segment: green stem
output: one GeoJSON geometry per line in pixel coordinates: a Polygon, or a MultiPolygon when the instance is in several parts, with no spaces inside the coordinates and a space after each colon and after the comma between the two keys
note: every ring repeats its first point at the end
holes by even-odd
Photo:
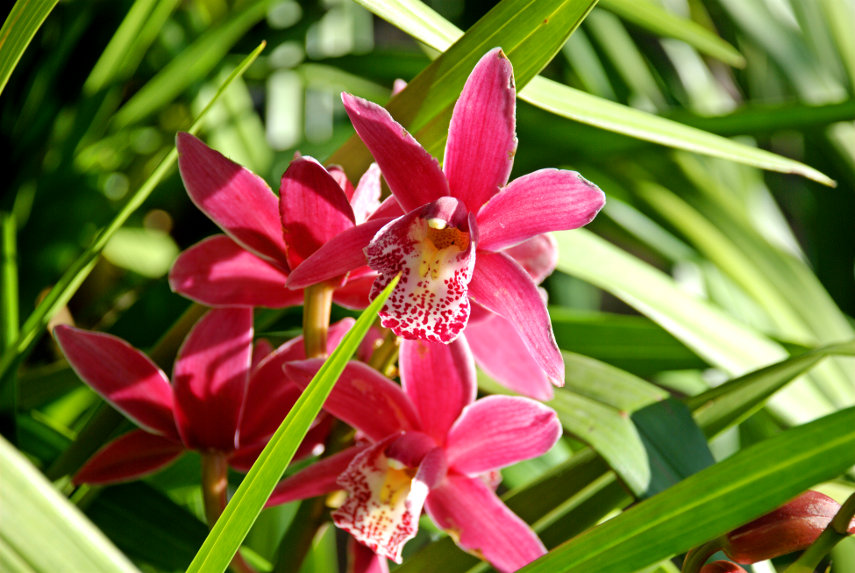
{"type": "MultiPolygon", "coordinates": [[[[201,453],[201,482],[206,519],[212,529],[227,504],[228,466],[226,455],[221,452],[210,451],[201,453]]],[[[235,573],[256,573],[238,551],[229,565],[235,573]]]]}
{"type": "Polygon", "coordinates": [[[400,343],[399,337],[390,330],[386,330],[383,340],[380,344],[373,352],[367,364],[390,378],[395,376],[395,370],[394,366],[398,355],[400,343]]]}
{"type": "Polygon", "coordinates": [[[325,358],[327,354],[327,342],[333,291],[333,287],[327,284],[322,283],[305,288],[304,294],[303,325],[304,344],[307,358],[325,358]]]}
{"type": "MultiPolygon", "coordinates": [[[[0,212],[0,273],[0,324],[0,355],[10,352],[18,336],[19,326],[17,249],[16,245],[17,225],[14,213],[0,212]]],[[[11,373],[6,380],[0,379],[0,433],[14,443],[17,441],[15,417],[17,406],[17,385],[15,376],[11,373]]]]}
{"type": "Polygon", "coordinates": [[[848,531],[849,525],[855,514],[855,494],[852,494],[838,511],[827,527],[812,545],[806,549],[798,559],[784,573],[813,573],[820,562],[831,550],[836,544],[849,535],[848,531]]]}
{"type": "Polygon", "coordinates": [[[721,549],[721,543],[720,539],[714,539],[692,549],[688,552],[685,558],[681,569],[681,573],[698,573],[710,556],[721,549]]]}

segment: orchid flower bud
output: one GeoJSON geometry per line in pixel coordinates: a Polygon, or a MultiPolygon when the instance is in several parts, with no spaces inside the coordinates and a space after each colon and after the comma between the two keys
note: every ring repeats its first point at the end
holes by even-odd
{"type": "MultiPolygon", "coordinates": [[[[807,548],[816,540],[839,510],[841,505],[829,497],[816,491],[807,491],[788,503],[761,517],[726,534],[723,539],[722,549],[729,558],[739,563],[750,564],[807,548]]],[[[855,534],[855,519],[847,531],[855,534]]]]}

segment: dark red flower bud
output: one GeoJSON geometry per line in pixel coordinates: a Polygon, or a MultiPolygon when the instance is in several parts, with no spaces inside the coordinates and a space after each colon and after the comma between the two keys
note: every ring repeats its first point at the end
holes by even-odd
{"type": "Polygon", "coordinates": [[[723,560],[719,560],[705,565],[701,568],[700,573],[747,573],[746,570],[735,563],[723,560]]]}
{"type": "MultiPolygon", "coordinates": [[[[725,535],[722,549],[729,558],[741,564],[750,564],[793,552],[803,550],[812,544],[827,526],[840,508],[840,504],[829,497],[814,491],[808,491],[777,509],[725,535]]],[[[854,521],[849,532],[855,532],[855,519],[854,521]]]]}

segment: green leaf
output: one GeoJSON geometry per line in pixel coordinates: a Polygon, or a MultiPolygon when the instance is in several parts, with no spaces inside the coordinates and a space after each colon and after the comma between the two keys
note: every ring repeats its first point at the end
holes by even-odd
{"type": "Polygon", "coordinates": [[[643,316],[597,312],[582,312],[562,307],[550,306],[549,311],[555,336],[560,348],[600,360],[637,375],[645,376],[667,370],[704,369],[708,365],[678,340],[656,323],[643,316]]]}
{"type": "MultiPolygon", "coordinates": [[[[512,63],[517,87],[523,86],[545,67],[592,8],[597,0],[502,0],[463,35],[458,29],[453,41],[448,35],[453,27],[437,15],[431,16],[430,10],[413,2],[394,2],[390,0],[368,2],[363,0],[362,4],[377,15],[387,19],[420,40],[420,32],[435,41],[441,41],[442,45],[433,47],[444,52],[392,99],[386,107],[392,116],[412,133],[431,153],[439,154],[446,137],[451,112],[465,82],[478,60],[493,47],[501,47],[512,63]]],[[[353,137],[329,158],[329,162],[342,165],[354,179],[361,174],[371,161],[370,155],[357,136],[353,137]]]]}
{"type": "MultiPolygon", "coordinates": [[[[592,126],[667,146],[722,158],[768,170],[799,174],[829,186],[835,185],[833,180],[812,167],[767,151],[746,145],[577,90],[540,76],[521,81],[518,76],[519,97],[531,104],[561,116],[592,126]]],[[[429,8],[404,0],[395,3],[387,2],[377,3],[364,1],[365,7],[438,51],[445,51],[462,33],[429,8]]],[[[433,146],[445,136],[441,129],[436,129],[416,137],[427,147],[433,146]]],[[[397,98],[393,98],[388,107],[393,116],[407,126],[406,120],[415,112],[404,114],[394,107],[397,98]]],[[[352,153],[357,146],[355,142],[348,142],[345,153],[352,153]]],[[[341,156],[336,153],[330,160],[341,164],[341,156]]],[[[425,84],[417,86],[420,91],[431,86],[425,84]]],[[[518,62],[511,57],[516,72],[518,62]]],[[[497,22],[491,21],[494,27],[500,26],[497,22]]],[[[522,2],[517,2],[518,9],[522,8],[522,2]]],[[[459,87],[455,86],[455,94],[459,93],[459,87]]],[[[513,15],[503,14],[507,19],[513,15]]],[[[353,173],[362,172],[354,168],[353,173]]]]}
{"type": "Polygon", "coordinates": [[[625,20],[633,23],[657,35],[678,39],[687,43],[703,53],[736,67],[745,67],[745,58],[730,44],[704,27],[693,21],[679,17],[648,0],[600,0],[600,5],[625,20]]]}
{"type": "MultiPolygon", "coordinates": [[[[693,297],[679,288],[669,276],[584,229],[555,233],[559,248],[558,269],[587,281],[617,296],[662,326],[708,362],[733,375],[738,375],[787,358],[787,353],[783,347],[732,318],[709,303],[693,297]]],[[[796,422],[803,421],[802,416],[815,417],[833,411],[834,406],[813,391],[796,383],[789,388],[787,394],[778,398],[780,405],[793,405],[798,407],[780,409],[780,413],[796,422]]]]}
{"type": "Polygon", "coordinates": [[[290,411],[240,485],[188,568],[188,572],[208,572],[225,570],[284,472],[339,376],[376,318],[380,309],[398,281],[397,276],[360,316],[332,354],[326,361],[290,411]]]}
{"type": "Polygon", "coordinates": [[[136,68],[144,53],[159,32],[177,4],[179,0],[136,0],[97,61],[83,87],[84,93],[93,94],[119,79],[129,77],[136,68]]]}
{"type": "Polygon", "coordinates": [[[824,358],[831,355],[846,355],[855,356],[855,341],[847,343],[828,346],[809,351],[750,373],[687,399],[687,405],[694,413],[695,419],[708,438],[712,437],[745,419],[762,406],[768,398],[793,379],[807,371],[824,358]]]}
{"type": "Polygon", "coordinates": [[[1,94],[19,60],[35,34],[49,14],[58,2],[58,0],[18,0],[11,9],[0,31],[0,94],[1,94]]]}
{"type": "MultiPolygon", "coordinates": [[[[110,224],[99,232],[93,242],[71,265],[26,320],[12,350],[4,353],[0,365],[0,385],[10,383],[8,377],[14,365],[30,348],[40,334],[44,332],[51,317],[63,306],[67,303],[97,263],[99,255],[114,234],[135,210],[140,207],[166,175],[170,173],[177,159],[177,152],[174,148],[157,166],[148,178],[130,198],[110,224]]],[[[188,131],[192,133],[197,131],[202,119],[232,81],[241,76],[258,56],[266,44],[262,43],[237,66],[220,88],[206,107],[200,113],[188,131]]]]}
{"type": "Polygon", "coordinates": [[[255,24],[265,16],[272,0],[257,0],[244,4],[219,25],[208,30],[191,45],[183,50],[139,90],[116,114],[113,119],[113,129],[120,129],[141,120],[170,102],[193,83],[205,77],[221,63],[224,57],[235,43],[255,24]]]}
{"type": "Polygon", "coordinates": [[[788,431],[737,453],[727,459],[688,478],[670,489],[631,508],[620,515],[578,536],[521,570],[527,573],[547,572],[594,571],[601,573],[629,573],[684,551],[709,539],[716,537],[773,509],[810,487],[839,475],[855,463],[855,408],[849,408],[788,431]]]}
{"type": "Polygon", "coordinates": [[[0,521],[0,570],[11,572],[49,571],[130,572],[137,570],[82,513],[55,489],[30,462],[4,439],[0,436],[0,462],[4,470],[0,474],[0,507],[4,516],[0,521]]]}

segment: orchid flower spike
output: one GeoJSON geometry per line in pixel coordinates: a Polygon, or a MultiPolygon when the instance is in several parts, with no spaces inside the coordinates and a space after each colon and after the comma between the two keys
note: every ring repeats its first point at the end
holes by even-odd
{"type": "MultiPolygon", "coordinates": [[[[305,359],[302,337],[294,339],[274,350],[266,341],[253,342],[252,310],[234,308],[210,310],[191,330],[180,349],[174,367],[172,380],[144,354],[116,336],[61,325],[54,328],[54,335],[71,366],[88,385],[140,428],[125,434],[108,443],[94,455],[74,477],[75,482],[101,484],[132,480],[161,469],[187,450],[225,453],[231,466],[242,471],[248,470],[301,393],[296,385],[283,382],[282,368],[287,362],[305,359]]],[[[319,419],[302,444],[298,455],[305,456],[323,444],[329,427],[319,419]]],[[[330,328],[329,346],[331,351],[354,322],[347,318],[330,328]]]]}
{"type": "Polygon", "coordinates": [[[396,200],[406,214],[383,225],[368,241],[361,241],[355,228],[335,247],[349,252],[334,251],[331,242],[318,250],[288,277],[288,286],[298,288],[337,276],[366,261],[379,274],[371,290],[374,297],[400,272],[401,280],[381,311],[382,324],[404,338],[446,343],[453,341],[466,329],[474,304],[506,319],[515,329],[534,362],[549,380],[560,387],[564,380],[563,360],[553,335],[549,316],[534,281],[508,249],[549,231],[574,229],[589,223],[605,203],[602,191],[575,172],[545,168],[508,182],[517,143],[515,132],[515,89],[511,63],[498,47],[487,53],[473,69],[454,108],[448,134],[443,167],[382,107],[349,94],[342,94],[344,105],[356,131],[373,155],[396,200]]]}
{"type": "MultiPolygon", "coordinates": [[[[380,555],[400,562],[403,544],[415,535],[422,508],[440,528],[447,530],[459,546],[489,561],[500,572],[514,571],[545,553],[544,546],[530,527],[507,507],[494,492],[499,468],[546,453],[560,437],[562,430],[554,410],[529,398],[494,395],[477,400],[474,361],[464,338],[449,344],[404,340],[400,350],[400,386],[364,364],[355,361],[348,364],[323,407],[327,412],[356,428],[366,441],[318,462],[280,482],[267,504],[271,505],[345,489],[348,497],[333,514],[334,523],[380,555]]],[[[285,371],[300,387],[306,387],[322,363],[318,360],[288,363],[285,371]]]]}

